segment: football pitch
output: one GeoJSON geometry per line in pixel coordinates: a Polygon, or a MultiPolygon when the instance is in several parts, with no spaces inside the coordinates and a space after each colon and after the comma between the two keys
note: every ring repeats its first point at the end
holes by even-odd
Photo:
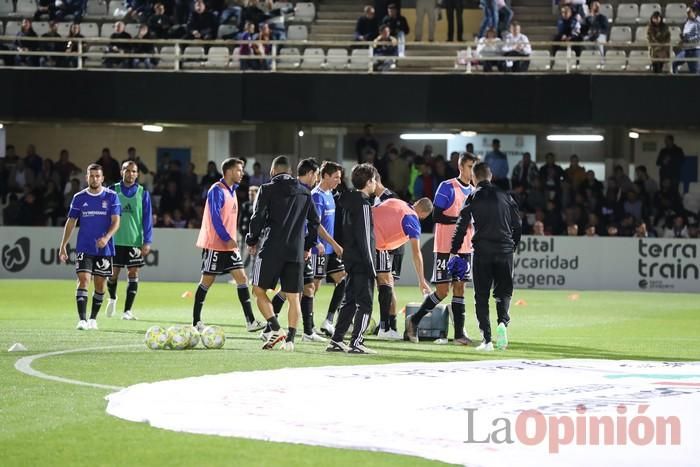
{"type": "MultiPolygon", "coordinates": [[[[369,337],[366,344],[379,355],[351,355],[326,353],[324,344],[304,343],[298,336],[295,353],[262,350],[258,333],[247,333],[234,286],[218,281],[209,291],[202,316],[205,323],[223,326],[228,340],[222,350],[150,351],[142,344],[145,330],[152,325],[189,324],[193,299],[184,292],[194,292],[196,284],[140,282],[134,313],[139,321],[120,321],[126,282],[120,280],[118,312],[112,319],[104,317],[104,304],[98,320],[99,331],[76,331],[75,281],[5,280],[0,282],[0,451],[3,465],[254,465],[353,465],[419,466],[441,464],[420,458],[385,453],[180,433],[123,420],[106,414],[106,396],[114,390],[35,378],[15,370],[15,363],[23,356],[57,351],[96,348],[91,351],[60,354],[35,360],[31,367],[45,374],[78,381],[118,387],[194,376],[280,368],[513,359],[584,359],[700,361],[700,306],[696,294],[516,290],[511,309],[510,344],[506,351],[481,354],[470,348],[430,343],[386,342],[369,337]],[[27,352],[11,353],[6,350],[17,341],[29,348],[27,352]]],[[[326,412],[340,423],[355,410],[351,401],[338,400],[330,393],[307,410],[326,412]]],[[[367,394],[363,411],[384,410],[388,418],[403,407],[392,405],[391,394],[367,394]]],[[[315,320],[318,327],[325,316],[332,288],[324,285],[315,302],[315,320]]],[[[417,287],[397,288],[399,307],[422,299],[417,287]]],[[[476,341],[478,334],[470,289],[467,295],[467,332],[476,341]]],[[[403,318],[399,316],[399,331],[403,333],[403,318]]],[[[372,317],[378,321],[378,304],[372,317]]],[[[495,326],[495,310],[492,306],[492,322],[495,326]]],[[[401,426],[396,427],[396,436],[401,436],[401,426]]]]}

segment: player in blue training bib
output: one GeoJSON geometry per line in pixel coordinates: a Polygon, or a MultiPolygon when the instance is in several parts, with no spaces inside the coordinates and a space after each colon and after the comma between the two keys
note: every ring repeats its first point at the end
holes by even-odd
{"type": "Polygon", "coordinates": [[[115,251],[113,236],[119,228],[121,209],[120,202],[117,194],[102,185],[104,179],[102,167],[97,164],[92,164],[87,167],[86,177],[88,184],[87,188],[75,194],[72,200],[61,242],[59,255],[62,262],[68,262],[67,244],[78,222],[79,226],[75,260],[78,283],[76,294],[76,300],[79,317],[78,330],[97,329],[96,318],[102,304],[104,296],[106,279],[112,275],[112,261],[115,251]],[[94,276],[94,291],[90,319],[86,319],[88,286],[94,276]]]}

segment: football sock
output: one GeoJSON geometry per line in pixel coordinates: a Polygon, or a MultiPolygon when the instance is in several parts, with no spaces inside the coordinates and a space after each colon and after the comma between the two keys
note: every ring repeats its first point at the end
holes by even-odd
{"type": "Polygon", "coordinates": [[[280,326],[277,317],[273,316],[272,317],[267,319],[269,329],[272,331],[278,331],[280,330],[280,326]]]}
{"type": "Polygon", "coordinates": [[[330,302],[326,319],[332,323],[336,312],[340,306],[343,298],[346,284],[345,277],[335,286],[330,302]]]}
{"type": "Polygon", "coordinates": [[[397,320],[395,315],[390,315],[389,318],[389,328],[392,330],[397,331],[397,320]]]}
{"type": "Polygon", "coordinates": [[[237,289],[238,297],[242,306],[245,317],[247,323],[251,323],[255,321],[255,318],[253,313],[252,306],[250,298],[250,293],[247,284],[241,284],[243,285],[238,285],[237,289]]]}
{"type": "Polygon", "coordinates": [[[464,297],[459,297],[453,296],[451,306],[453,315],[454,333],[454,338],[456,339],[464,337],[465,311],[464,297]]]}
{"type": "Polygon", "coordinates": [[[110,299],[116,299],[116,295],[117,285],[118,281],[116,277],[114,279],[110,278],[107,281],[107,287],[110,299]]]}
{"type": "Polygon", "coordinates": [[[86,313],[88,297],[88,290],[84,289],[78,288],[76,292],[76,299],[77,309],[79,316],[79,320],[86,320],[86,313]]]}
{"type": "Polygon", "coordinates": [[[104,293],[93,292],[92,305],[90,319],[96,319],[102,304],[104,297],[104,293]]]}
{"type": "Polygon", "coordinates": [[[193,324],[195,327],[200,320],[201,322],[201,313],[202,309],[208,290],[209,289],[202,284],[199,284],[196,292],[195,297],[193,309],[193,324]]]}
{"type": "Polygon", "coordinates": [[[294,340],[296,333],[296,328],[290,327],[289,326],[288,331],[286,338],[286,341],[289,342],[294,342],[294,340]]]}
{"type": "Polygon", "coordinates": [[[392,287],[389,285],[378,285],[378,297],[380,312],[380,329],[386,332],[389,328],[389,322],[390,310],[392,299],[392,287]]]}
{"type": "Polygon", "coordinates": [[[282,295],[280,294],[282,293],[278,293],[272,298],[273,309],[275,316],[279,315],[283,306],[286,301],[286,297],[282,295]]]}
{"type": "Polygon", "coordinates": [[[414,325],[418,325],[423,317],[435,308],[441,301],[437,296],[435,292],[433,292],[425,298],[418,311],[414,314],[410,318],[414,325]]]}
{"type": "Polygon", "coordinates": [[[303,323],[304,334],[311,335],[313,332],[314,323],[313,318],[313,297],[302,295],[300,304],[303,323]]]}
{"type": "Polygon", "coordinates": [[[138,278],[129,278],[128,281],[124,311],[131,311],[135,300],[138,288],[138,278]]]}

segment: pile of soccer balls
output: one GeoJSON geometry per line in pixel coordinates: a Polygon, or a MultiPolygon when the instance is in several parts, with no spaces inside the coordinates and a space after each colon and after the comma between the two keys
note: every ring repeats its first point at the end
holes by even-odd
{"type": "Polygon", "coordinates": [[[200,334],[194,326],[182,326],[176,325],[166,329],[159,326],[152,326],[146,332],[144,341],[147,348],[154,350],[170,349],[177,350],[193,349],[201,342],[204,347],[208,349],[219,349],[223,347],[225,343],[225,337],[224,330],[218,326],[207,326],[200,334]]]}

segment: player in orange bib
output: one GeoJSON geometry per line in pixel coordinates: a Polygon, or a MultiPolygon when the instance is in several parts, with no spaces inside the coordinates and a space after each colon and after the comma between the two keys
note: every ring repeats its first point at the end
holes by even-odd
{"type": "Polygon", "coordinates": [[[373,207],[374,228],[377,258],[375,263],[377,272],[378,294],[380,310],[380,328],[378,334],[379,339],[398,340],[402,339],[396,328],[396,317],[391,315],[391,306],[394,299],[394,283],[392,271],[392,257],[391,252],[407,243],[411,244],[413,260],[418,280],[418,284],[423,294],[431,293],[431,287],[423,276],[423,261],[420,245],[421,228],[420,221],[431,214],[433,206],[431,201],[427,198],[421,198],[412,205],[400,199],[390,198],[373,207]]]}
{"type": "Polygon", "coordinates": [[[221,170],[223,174],[222,179],[212,185],[208,192],[201,227],[196,246],[202,249],[202,275],[195,296],[193,311],[193,325],[201,331],[205,327],[201,320],[201,311],[209,288],[214,282],[217,275],[231,273],[237,285],[238,296],[244,312],[248,331],[253,332],[264,328],[265,324],[256,320],[253,314],[248,285],[237,240],[238,204],[235,191],[242,178],[244,162],[236,158],[228,158],[222,162],[221,170]]]}
{"type": "MultiPolygon", "coordinates": [[[[464,292],[464,281],[469,279],[469,267],[468,265],[466,277],[459,277],[452,274],[447,267],[450,257],[451,243],[460,211],[466,199],[474,190],[472,183],[472,168],[478,158],[470,153],[463,153],[459,159],[459,176],[442,182],[439,186],[433,202],[434,206],[433,217],[435,221],[434,251],[435,259],[432,281],[436,286],[436,291],[426,297],[419,310],[406,321],[406,333],[410,341],[418,343],[417,328],[420,320],[448,296],[451,288],[452,292],[452,301],[451,305],[455,330],[453,342],[458,345],[468,345],[472,344],[464,329],[465,315],[464,292]]],[[[472,250],[471,240],[473,229],[471,226],[467,231],[458,254],[464,258],[469,266],[471,259],[472,250]]]]}

